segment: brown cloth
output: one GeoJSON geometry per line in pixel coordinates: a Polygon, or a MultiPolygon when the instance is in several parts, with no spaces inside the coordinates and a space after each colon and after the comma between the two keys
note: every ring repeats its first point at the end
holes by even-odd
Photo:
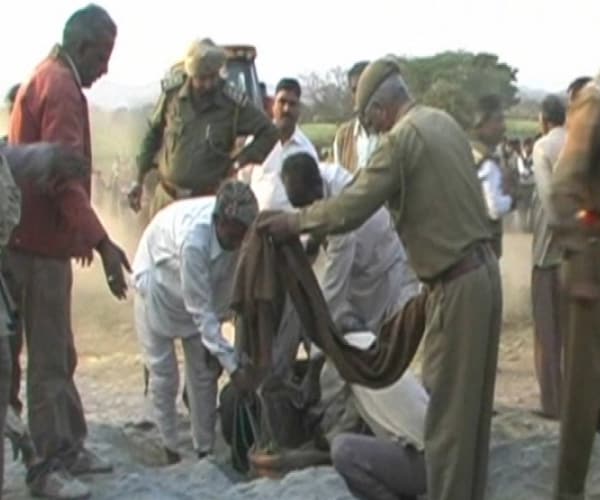
{"type": "Polygon", "coordinates": [[[272,362],[271,356],[273,339],[277,332],[285,297],[289,295],[298,313],[307,336],[332,360],[342,377],[348,382],[378,388],[389,386],[401,377],[413,359],[424,333],[426,293],[422,293],[409,301],[403,310],[388,319],[377,334],[376,344],[368,350],[364,351],[349,345],[335,326],[311,266],[298,239],[275,245],[268,236],[257,229],[273,212],[262,212],[249,230],[240,254],[233,287],[232,308],[237,313],[236,334],[236,347],[242,356],[247,356],[256,370],[259,379],[269,372],[272,362]]]}

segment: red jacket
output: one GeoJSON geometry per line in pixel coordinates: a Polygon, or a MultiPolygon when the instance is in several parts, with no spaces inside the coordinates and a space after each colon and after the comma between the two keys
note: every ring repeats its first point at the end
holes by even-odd
{"type": "MultiPolygon", "coordinates": [[[[62,144],[72,148],[91,160],[91,143],[88,107],[74,71],[57,47],[51,55],[38,66],[30,80],[22,86],[17,96],[10,124],[9,144],[22,144],[42,141],[62,144]]],[[[25,181],[20,184],[22,192],[22,213],[20,223],[13,233],[10,248],[28,253],[55,258],[65,258],[90,255],[96,245],[107,235],[90,202],[91,177],[83,179],[74,179],[62,182],[50,192],[43,192],[32,183],[25,181]]]]}

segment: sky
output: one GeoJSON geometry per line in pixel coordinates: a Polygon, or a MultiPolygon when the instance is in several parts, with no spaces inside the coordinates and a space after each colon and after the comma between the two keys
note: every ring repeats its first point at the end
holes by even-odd
{"type": "MultiPolygon", "coordinates": [[[[575,76],[596,73],[600,68],[600,55],[591,41],[597,39],[600,8],[600,0],[415,0],[306,0],[291,2],[256,0],[187,1],[183,0],[97,0],[116,21],[119,31],[108,74],[97,85],[104,85],[108,82],[131,86],[141,86],[160,80],[168,68],[183,56],[189,43],[196,38],[210,37],[218,44],[243,43],[256,45],[258,54],[256,63],[260,79],[273,86],[282,76],[295,76],[313,71],[322,72],[337,66],[347,68],[358,60],[371,59],[390,53],[408,56],[424,56],[447,50],[487,51],[498,54],[503,61],[519,69],[518,82],[521,86],[552,91],[563,90],[575,76]]],[[[60,39],[63,25],[72,12],[86,4],[86,0],[6,0],[2,6],[0,90],[2,94],[14,83],[26,79],[34,67],[60,39]]]]}

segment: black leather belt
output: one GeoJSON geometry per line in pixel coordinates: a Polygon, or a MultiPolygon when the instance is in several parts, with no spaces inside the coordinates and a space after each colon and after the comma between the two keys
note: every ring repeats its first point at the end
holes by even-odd
{"type": "Polygon", "coordinates": [[[478,268],[486,262],[489,257],[493,255],[493,252],[488,242],[480,242],[475,245],[468,251],[466,255],[457,262],[431,279],[426,281],[427,284],[432,285],[440,283],[448,283],[478,268]]]}

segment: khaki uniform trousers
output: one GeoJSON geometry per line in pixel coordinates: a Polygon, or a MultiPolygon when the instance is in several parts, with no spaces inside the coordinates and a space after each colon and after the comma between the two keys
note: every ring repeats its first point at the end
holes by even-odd
{"type": "Polygon", "coordinates": [[[431,394],[425,424],[425,451],[427,474],[427,492],[429,500],[482,500],[485,494],[490,435],[502,309],[501,284],[497,259],[487,246],[484,251],[484,264],[450,281],[433,284],[426,308],[427,321],[424,351],[423,376],[424,385],[431,394]]]}
{"type": "Polygon", "coordinates": [[[598,421],[600,406],[600,244],[596,242],[587,246],[584,250],[564,259],[561,271],[564,288],[562,297],[566,304],[566,317],[563,391],[562,396],[561,429],[557,481],[555,495],[555,500],[584,500],[585,484],[598,421]]]}

